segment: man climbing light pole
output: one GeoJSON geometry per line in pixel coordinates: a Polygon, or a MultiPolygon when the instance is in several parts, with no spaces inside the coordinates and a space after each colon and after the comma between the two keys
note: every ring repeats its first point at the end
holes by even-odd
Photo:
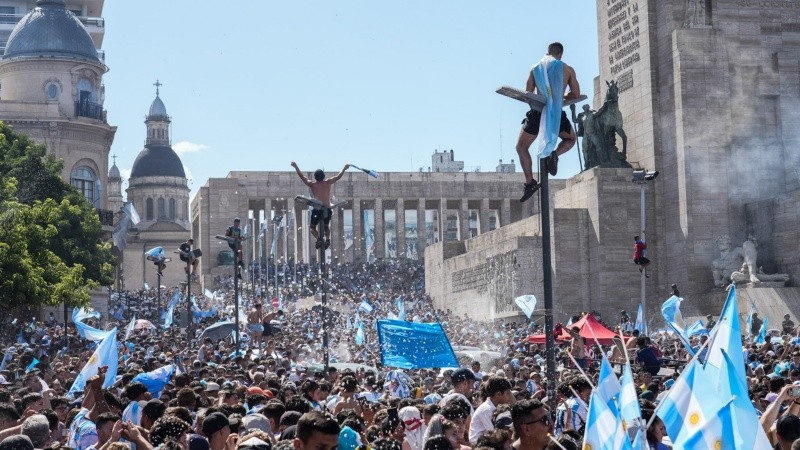
{"type": "MultiPolygon", "coordinates": [[[[532,109],[526,114],[516,147],[525,178],[524,190],[520,202],[528,200],[540,189],[541,202],[540,209],[542,244],[547,376],[550,380],[556,379],[552,283],[552,267],[548,178],[548,174],[553,176],[557,174],[558,156],[566,152],[574,146],[576,139],[574,130],[562,108],[586,99],[580,93],[580,89],[574,69],[561,61],[564,46],[560,43],[554,42],[549,45],[547,54],[530,71],[524,93],[512,88],[504,86],[496,91],[501,94],[528,103],[532,109]],[[539,183],[533,177],[533,160],[528,149],[538,139],[539,183]]],[[[547,396],[551,399],[550,410],[555,411],[556,406],[555,383],[549,383],[547,396]]]]}

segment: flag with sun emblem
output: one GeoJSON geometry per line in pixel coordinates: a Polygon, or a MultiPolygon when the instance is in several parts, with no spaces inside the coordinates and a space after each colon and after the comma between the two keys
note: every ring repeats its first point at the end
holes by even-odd
{"type": "Polygon", "coordinates": [[[679,448],[689,450],[732,450],[736,449],[733,429],[730,425],[732,420],[731,415],[731,403],[729,400],[722,408],[682,443],[679,441],[674,441],[674,448],[679,448]]]}
{"type": "Polygon", "coordinates": [[[631,442],[623,428],[622,421],[617,412],[611,410],[601,395],[595,393],[591,397],[587,415],[583,450],[627,450],[631,449],[631,442]]]}
{"type": "Polygon", "coordinates": [[[117,327],[109,332],[109,335],[100,342],[86,364],[76,378],[68,394],[69,397],[74,398],[75,393],[84,390],[87,380],[98,373],[98,369],[103,366],[108,367],[105,377],[103,388],[109,388],[115,381],[118,367],[117,332],[117,327]]]}
{"type": "MultiPolygon", "coordinates": [[[[702,366],[698,363],[697,359],[693,359],[686,367],[684,371],[669,390],[666,396],[657,409],[657,414],[663,421],[668,434],[676,442],[682,437],[693,435],[698,430],[703,427],[708,419],[703,401],[699,397],[704,388],[695,389],[696,379],[701,378],[702,366]]],[[[718,401],[711,400],[711,405],[719,405],[718,401]]],[[[706,387],[705,391],[712,391],[706,387]]]]}

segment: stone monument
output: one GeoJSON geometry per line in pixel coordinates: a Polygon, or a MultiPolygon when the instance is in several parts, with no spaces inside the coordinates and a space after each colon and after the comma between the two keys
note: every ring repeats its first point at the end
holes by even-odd
{"type": "Polygon", "coordinates": [[[615,81],[606,82],[607,90],[604,104],[596,111],[591,110],[589,105],[583,105],[583,111],[577,117],[578,136],[583,137],[582,148],[584,159],[584,170],[597,166],[605,168],[613,168],[632,167],[626,162],[627,144],[627,136],[624,131],[622,115],[618,107],[618,87],[615,81]],[[616,141],[617,134],[622,139],[622,152],[617,148],[616,141]]]}

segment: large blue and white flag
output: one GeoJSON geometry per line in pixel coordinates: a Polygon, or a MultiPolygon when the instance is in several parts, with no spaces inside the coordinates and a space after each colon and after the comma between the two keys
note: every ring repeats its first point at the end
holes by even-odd
{"type": "Polygon", "coordinates": [[[101,341],[107,337],[110,333],[110,331],[100,330],[82,322],[81,320],[90,317],[95,317],[95,313],[99,318],[99,313],[91,312],[82,308],[73,310],[72,320],[80,336],[86,339],[97,342],[101,341]]]}
{"type": "Polygon", "coordinates": [[[167,329],[172,325],[173,321],[174,313],[174,309],[175,305],[169,305],[169,307],[167,311],[166,311],[164,323],[164,329],[167,329]]]}
{"type": "Polygon", "coordinates": [[[582,448],[589,448],[593,450],[627,450],[631,448],[631,442],[624,429],[619,415],[609,408],[607,403],[600,396],[592,395],[589,403],[584,435],[584,444],[582,448]]]}
{"type": "Polygon", "coordinates": [[[639,331],[640,335],[647,336],[648,334],[647,324],[645,320],[645,315],[642,303],[640,303],[638,307],[636,320],[635,323],[635,329],[639,331]]]}
{"type": "Polygon", "coordinates": [[[161,392],[169,381],[175,371],[175,365],[170,364],[146,373],[141,373],[135,376],[130,382],[140,382],[147,388],[154,398],[158,398],[161,392]]]}
{"type": "Polygon", "coordinates": [[[408,369],[443,367],[459,367],[459,362],[440,323],[419,323],[391,320],[378,320],[377,324],[378,334],[381,351],[381,361],[383,366],[408,369]]]}
{"type": "Polygon", "coordinates": [[[701,320],[696,320],[698,321],[688,327],[685,333],[690,337],[697,335],[707,335],[708,331],[705,326],[701,320]]]}
{"type": "Polygon", "coordinates": [[[75,392],[84,391],[87,380],[97,374],[100,367],[107,366],[108,368],[105,377],[103,388],[109,388],[115,381],[118,368],[118,355],[116,333],[117,329],[115,327],[106,338],[102,340],[84,367],[78,375],[69,391],[68,396],[74,398],[75,392]]]}
{"type": "Polygon", "coordinates": [[[768,437],[760,424],[758,415],[749,397],[749,393],[745,379],[737,378],[737,372],[727,352],[723,351],[725,363],[723,368],[720,372],[720,378],[717,391],[719,398],[733,398],[730,404],[731,412],[731,423],[727,426],[733,429],[736,444],[734,448],[766,450],[771,448],[768,437]]]}
{"type": "Polygon", "coordinates": [[[538,143],[538,158],[548,157],[555,149],[558,142],[558,136],[560,127],[563,101],[563,63],[559,60],[550,55],[546,55],[531,69],[539,93],[545,97],[546,101],[541,116],[539,128],[540,132],[537,138],[538,143]]]}
{"type": "Polygon", "coordinates": [[[731,406],[730,400],[709,417],[707,421],[692,434],[688,436],[685,440],[681,439],[673,441],[674,448],[693,450],[720,449],[718,450],[737,449],[742,448],[735,445],[734,432],[732,425],[731,406]]]}
{"type": "Polygon", "coordinates": [[[628,427],[637,422],[641,417],[640,405],[638,399],[630,365],[630,363],[626,363],[623,369],[623,373],[621,379],[621,390],[619,395],[620,413],[624,424],[628,427]]]}
{"type": "Polygon", "coordinates": [[[680,311],[680,304],[683,299],[673,295],[662,304],[662,314],[666,323],[676,334],[690,355],[694,355],[695,352],[690,343],[688,337],[684,328],[685,324],[680,311]]]}
{"type": "Polygon", "coordinates": [[[364,298],[359,306],[358,310],[364,312],[368,314],[372,312],[374,308],[368,301],[364,298]]]}
{"type": "Polygon", "coordinates": [[[761,344],[765,343],[766,333],[768,325],[768,317],[764,317],[761,328],[760,328],[758,336],[755,338],[754,342],[757,344],[761,344]]]}
{"type": "Polygon", "coordinates": [[[618,402],[621,391],[621,384],[609,362],[603,353],[601,361],[600,373],[598,379],[596,388],[592,396],[598,396],[603,400],[614,415],[619,415],[619,409],[618,402]]]}
{"type": "MultiPolygon", "coordinates": [[[[730,358],[736,370],[736,376],[742,379],[746,378],[744,357],[742,350],[742,345],[735,285],[731,285],[725,304],[717,324],[714,328],[708,347],[707,359],[704,365],[704,371],[716,371],[717,375],[722,368],[724,363],[723,353],[719,350],[724,349],[730,358]]],[[[720,376],[709,377],[716,382],[720,376]]]]}
{"type": "Polygon", "coordinates": [[[73,314],[72,316],[73,322],[81,321],[89,318],[100,319],[101,315],[99,312],[94,310],[94,309],[90,307],[88,308],[77,308],[73,309],[73,314]]]}
{"type": "Polygon", "coordinates": [[[365,332],[363,323],[360,323],[356,332],[355,337],[355,341],[356,345],[363,345],[365,340],[365,332]]]}
{"type": "Polygon", "coordinates": [[[719,399],[714,390],[709,388],[709,381],[707,374],[703,373],[703,368],[697,359],[692,359],[667,393],[656,410],[656,414],[662,419],[668,434],[673,442],[685,439],[698,431],[716,411],[719,405],[719,399]]]}

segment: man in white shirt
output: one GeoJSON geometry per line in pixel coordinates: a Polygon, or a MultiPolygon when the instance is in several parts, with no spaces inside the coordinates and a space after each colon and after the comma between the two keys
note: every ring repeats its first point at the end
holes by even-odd
{"type": "Polygon", "coordinates": [[[494,429],[492,421],[492,416],[497,406],[503,404],[513,404],[515,399],[512,393],[512,388],[511,384],[506,378],[500,377],[490,377],[485,385],[485,393],[487,397],[485,401],[475,410],[470,424],[469,433],[469,440],[472,445],[476,444],[481,435],[494,429]]]}

